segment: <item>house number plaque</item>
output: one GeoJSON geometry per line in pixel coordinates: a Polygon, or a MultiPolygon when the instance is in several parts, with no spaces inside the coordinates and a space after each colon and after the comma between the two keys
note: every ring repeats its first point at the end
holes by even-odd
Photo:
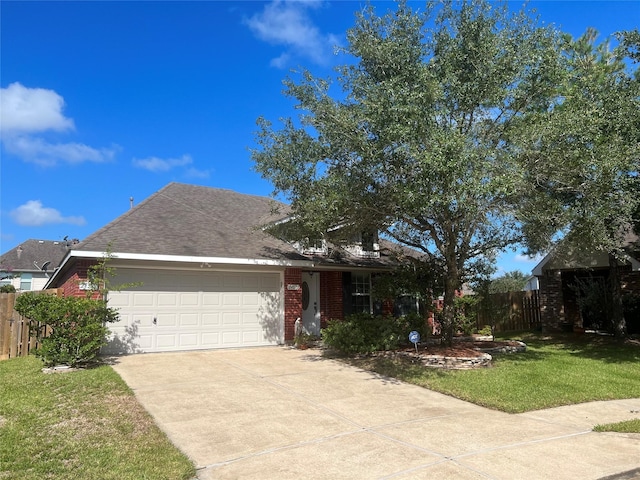
{"type": "Polygon", "coordinates": [[[298,284],[287,284],[287,290],[300,290],[301,286],[298,284]]]}

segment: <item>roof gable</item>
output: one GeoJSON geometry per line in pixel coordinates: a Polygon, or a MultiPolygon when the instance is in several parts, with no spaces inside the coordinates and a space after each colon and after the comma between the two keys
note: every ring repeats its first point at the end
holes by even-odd
{"type": "Polygon", "coordinates": [[[109,248],[115,253],[123,253],[230,258],[275,259],[303,259],[292,246],[262,231],[261,226],[285,216],[274,211],[288,212],[288,206],[266,197],[242,194],[228,190],[176,183],[172,182],[121,216],[85,239],[73,250],[86,251],[105,251],[109,248]]]}

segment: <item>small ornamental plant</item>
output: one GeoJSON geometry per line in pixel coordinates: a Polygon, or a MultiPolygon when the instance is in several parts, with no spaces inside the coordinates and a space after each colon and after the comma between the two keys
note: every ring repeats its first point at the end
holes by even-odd
{"type": "Polygon", "coordinates": [[[40,346],[36,351],[36,356],[40,357],[47,366],[62,365],[77,366],[95,361],[102,346],[106,344],[106,338],[109,332],[106,324],[114,322],[118,319],[117,310],[108,307],[105,300],[74,297],[60,297],[32,292],[27,292],[17,297],[14,309],[29,320],[32,333],[38,340],[40,346]]]}

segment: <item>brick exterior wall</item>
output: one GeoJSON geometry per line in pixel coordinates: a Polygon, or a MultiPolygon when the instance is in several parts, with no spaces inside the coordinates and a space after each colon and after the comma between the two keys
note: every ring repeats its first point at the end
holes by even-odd
{"type": "Polygon", "coordinates": [[[284,276],[284,341],[292,341],[295,336],[295,322],[297,318],[301,317],[302,311],[302,289],[294,290],[288,290],[287,285],[302,285],[302,270],[299,268],[286,268],[284,276]]]}
{"type": "Polygon", "coordinates": [[[325,328],[329,320],[336,319],[344,319],[342,291],[342,272],[336,271],[329,272],[320,272],[320,297],[321,319],[321,328],[325,328]]]}
{"type": "MultiPolygon", "coordinates": [[[[571,271],[567,271],[563,277],[562,272],[558,270],[552,270],[539,277],[541,321],[544,332],[553,332],[562,331],[562,324],[571,324],[577,327],[582,327],[579,307],[575,298],[575,294],[570,290],[568,284],[571,280],[571,271]]],[[[621,268],[620,274],[621,280],[621,287],[623,292],[640,292],[640,272],[632,272],[629,266],[621,268]]]]}
{"type": "Polygon", "coordinates": [[[564,302],[561,272],[558,270],[550,271],[539,277],[540,306],[541,322],[543,326],[543,330],[548,332],[559,331],[562,329],[561,325],[565,323],[564,310],[564,302]]]}
{"type": "Polygon", "coordinates": [[[97,263],[95,260],[77,260],[69,271],[62,277],[58,283],[60,288],[62,288],[63,296],[70,296],[83,297],[86,295],[86,291],[80,289],[80,284],[87,280],[87,272],[89,267],[97,263]]]}

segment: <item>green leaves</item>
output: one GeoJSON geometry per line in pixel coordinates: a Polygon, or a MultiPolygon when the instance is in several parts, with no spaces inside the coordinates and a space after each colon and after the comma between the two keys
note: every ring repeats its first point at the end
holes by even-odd
{"type": "Polygon", "coordinates": [[[543,114],[530,118],[526,130],[522,131],[519,145],[527,183],[532,187],[524,193],[524,199],[519,215],[524,225],[527,243],[531,251],[547,250],[557,239],[559,231],[564,237],[562,248],[613,251],[618,250],[638,205],[638,196],[633,193],[633,186],[637,181],[640,153],[640,86],[637,78],[633,78],[622,60],[623,49],[610,50],[608,41],[596,45],[597,32],[589,30],[576,41],[567,36],[562,50],[566,74],[557,89],[558,93],[553,107],[543,114]]]}
{"type": "MultiPolygon", "coordinates": [[[[394,10],[379,16],[372,5],[358,14],[344,50],[348,59],[332,80],[318,79],[305,70],[297,79],[287,79],[285,94],[296,101],[301,112],[298,119],[284,119],[279,129],[265,119],[259,119],[258,148],[251,153],[257,171],[289,199],[298,223],[315,236],[340,223],[361,232],[375,229],[403,244],[423,251],[429,260],[437,259],[445,269],[445,322],[452,326],[454,290],[484,269],[483,259],[492,259],[497,251],[521,241],[525,233],[532,247],[548,246],[555,233],[570,224],[575,204],[601,217],[604,211],[582,199],[606,196],[612,191],[597,186],[619,181],[622,163],[589,163],[585,159],[626,158],[636,147],[628,139],[637,129],[637,109],[633,109],[634,88],[605,57],[606,49],[598,51],[593,69],[582,70],[572,62],[560,33],[549,27],[540,27],[527,12],[510,13],[504,4],[478,0],[458,2],[430,2],[425,11],[415,11],[404,1],[394,10]],[[625,118],[616,118],[615,109],[625,112],[625,118]]],[[[611,205],[619,200],[608,197],[611,205]]]]}
{"type": "Polygon", "coordinates": [[[26,292],[17,297],[15,307],[17,312],[31,320],[31,327],[41,346],[36,353],[48,366],[62,364],[74,366],[95,360],[101,347],[106,344],[106,337],[109,332],[105,324],[117,321],[117,310],[108,308],[105,301],[86,298],[72,297],[60,297],[32,292],[26,292]]]}

